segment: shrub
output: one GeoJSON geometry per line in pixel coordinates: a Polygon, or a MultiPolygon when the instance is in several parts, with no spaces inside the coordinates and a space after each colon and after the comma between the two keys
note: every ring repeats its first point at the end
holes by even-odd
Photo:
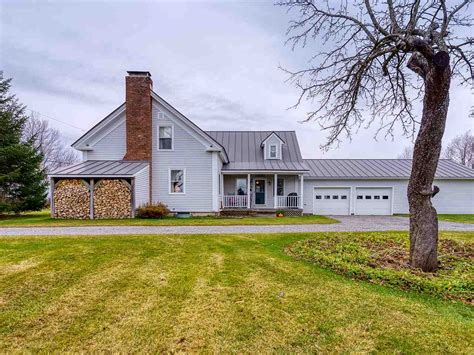
{"type": "Polygon", "coordinates": [[[136,213],[137,217],[144,218],[162,218],[169,214],[170,212],[166,204],[159,202],[161,203],[149,203],[141,206],[137,209],[136,213]]]}

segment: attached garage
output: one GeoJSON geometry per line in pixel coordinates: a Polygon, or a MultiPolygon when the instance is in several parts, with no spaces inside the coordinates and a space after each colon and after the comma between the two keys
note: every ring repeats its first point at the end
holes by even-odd
{"type": "Polygon", "coordinates": [[[346,215],[350,214],[350,198],[351,192],[350,188],[344,187],[314,187],[313,202],[313,214],[322,215],[346,215]]]}
{"type": "Polygon", "coordinates": [[[392,205],[393,187],[380,187],[376,188],[366,187],[355,187],[355,205],[354,214],[359,215],[392,215],[392,205]]]}

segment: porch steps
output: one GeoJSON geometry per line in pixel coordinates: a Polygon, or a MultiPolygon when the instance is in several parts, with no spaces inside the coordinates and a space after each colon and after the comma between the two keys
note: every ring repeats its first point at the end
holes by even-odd
{"type": "Polygon", "coordinates": [[[276,215],[276,211],[280,210],[284,211],[285,216],[303,216],[303,209],[280,209],[266,208],[268,209],[260,208],[256,209],[236,208],[225,208],[220,211],[220,216],[263,216],[276,215]]]}

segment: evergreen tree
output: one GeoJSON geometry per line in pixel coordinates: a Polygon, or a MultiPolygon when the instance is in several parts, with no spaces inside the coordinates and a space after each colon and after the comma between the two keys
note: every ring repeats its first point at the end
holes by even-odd
{"type": "Polygon", "coordinates": [[[21,104],[15,96],[9,93],[11,85],[11,79],[4,79],[2,70],[0,73],[0,213],[9,212],[17,212],[39,210],[45,205],[46,192],[45,173],[41,167],[42,157],[41,153],[36,151],[32,141],[22,141],[22,132],[28,118],[25,112],[25,106],[21,104]]]}

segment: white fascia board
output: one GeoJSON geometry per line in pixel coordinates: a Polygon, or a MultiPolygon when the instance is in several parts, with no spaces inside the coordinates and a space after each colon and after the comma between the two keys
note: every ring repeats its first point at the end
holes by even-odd
{"type": "Polygon", "coordinates": [[[97,143],[101,139],[113,129],[120,124],[112,125],[111,129],[107,129],[103,136],[102,134],[99,139],[95,140],[93,138],[100,132],[115,121],[115,119],[125,111],[125,104],[122,104],[116,109],[111,113],[94,126],[87,132],[70,146],[78,150],[91,150],[92,145],[87,145],[88,142],[93,140],[93,144],[97,143]]]}
{"type": "Polygon", "coordinates": [[[266,142],[269,139],[274,136],[282,143],[280,144],[285,144],[285,143],[278,135],[278,134],[273,131],[261,142],[261,146],[263,146],[266,142]]]}
{"type": "Polygon", "coordinates": [[[221,173],[224,174],[234,174],[232,175],[241,174],[249,174],[247,173],[254,174],[276,174],[274,173],[281,174],[287,174],[285,175],[292,174],[303,174],[308,171],[306,170],[222,170],[221,173]]]}
{"type": "Polygon", "coordinates": [[[182,128],[187,128],[187,131],[193,132],[195,137],[198,136],[200,141],[208,148],[214,148],[218,149],[221,153],[222,157],[225,162],[228,162],[228,158],[226,152],[221,145],[204,132],[195,124],[185,116],[167,102],[157,94],[152,91],[151,96],[157,103],[161,105],[173,115],[180,119],[180,122],[185,126],[182,128]]]}
{"type": "Polygon", "coordinates": [[[49,174],[48,177],[53,178],[85,178],[83,179],[90,178],[130,178],[135,176],[136,174],[130,175],[132,174],[126,175],[125,174],[119,175],[100,175],[94,174],[88,175],[68,174],[49,174]]]}
{"type": "MultiPolygon", "coordinates": [[[[355,180],[359,181],[364,180],[409,180],[409,177],[323,177],[305,176],[306,181],[307,180],[355,180]]],[[[468,177],[446,177],[436,178],[435,176],[434,181],[447,180],[451,181],[455,180],[459,180],[463,181],[470,180],[474,181],[474,178],[468,177]]]]}

